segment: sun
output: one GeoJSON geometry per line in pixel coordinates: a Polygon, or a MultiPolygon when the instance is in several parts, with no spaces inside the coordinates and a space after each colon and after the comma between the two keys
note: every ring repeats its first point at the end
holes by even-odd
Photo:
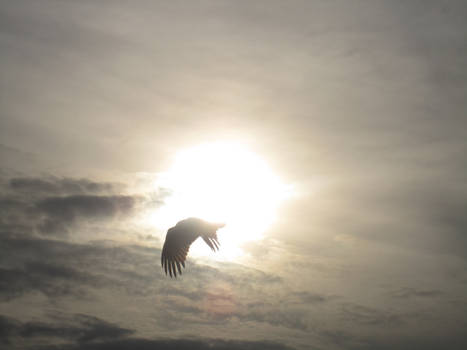
{"type": "MultiPolygon", "coordinates": [[[[263,159],[239,143],[212,142],[203,144],[180,152],[175,156],[171,169],[160,175],[157,182],[162,186],[170,190],[171,195],[154,215],[153,222],[162,228],[170,227],[180,220],[192,216],[198,217],[206,220],[226,223],[225,227],[218,232],[221,248],[220,253],[215,255],[222,260],[231,260],[243,254],[242,246],[248,242],[261,239],[268,227],[275,221],[279,204],[287,195],[288,189],[274,173],[263,159]]],[[[193,245],[190,250],[190,255],[202,255],[211,254],[208,247],[197,241],[193,245]]]]}

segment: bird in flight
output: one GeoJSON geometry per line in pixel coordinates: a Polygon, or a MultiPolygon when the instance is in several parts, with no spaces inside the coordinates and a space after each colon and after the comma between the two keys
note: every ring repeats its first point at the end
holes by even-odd
{"type": "Polygon", "coordinates": [[[192,217],[180,221],[173,227],[168,229],[162,251],[161,258],[161,264],[165,271],[166,275],[169,273],[170,277],[177,277],[177,270],[180,275],[182,274],[181,266],[185,267],[185,261],[190,246],[198,237],[202,237],[206,244],[214,251],[218,250],[220,245],[217,236],[217,230],[225,226],[223,223],[211,223],[198,218],[192,217]]]}

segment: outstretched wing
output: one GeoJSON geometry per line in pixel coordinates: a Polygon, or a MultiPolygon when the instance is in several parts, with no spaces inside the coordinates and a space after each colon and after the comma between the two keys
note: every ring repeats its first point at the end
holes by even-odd
{"type": "Polygon", "coordinates": [[[212,223],[196,218],[190,218],[180,221],[173,227],[168,230],[162,251],[161,258],[161,262],[166,274],[176,277],[178,272],[181,276],[182,272],[182,267],[185,268],[185,262],[190,246],[197,238],[201,236],[208,246],[214,251],[218,250],[220,245],[218,240],[216,231],[225,225],[222,223],[212,223]]]}
{"type": "Polygon", "coordinates": [[[185,261],[190,245],[200,236],[190,230],[174,227],[169,229],[167,233],[165,242],[162,250],[161,261],[162,266],[164,269],[166,274],[169,273],[170,277],[177,276],[177,269],[180,276],[182,273],[181,266],[185,267],[185,261]]]}

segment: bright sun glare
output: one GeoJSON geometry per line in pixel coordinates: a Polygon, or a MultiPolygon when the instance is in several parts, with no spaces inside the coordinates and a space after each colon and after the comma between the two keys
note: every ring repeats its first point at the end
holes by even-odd
{"type": "MultiPolygon", "coordinates": [[[[177,154],[170,170],[159,177],[158,185],[169,189],[172,193],[163,206],[154,214],[152,220],[160,229],[166,229],[182,219],[194,216],[210,221],[223,222],[228,224],[218,232],[222,250],[215,257],[224,260],[230,260],[242,255],[242,244],[260,239],[267,228],[274,222],[278,205],[287,195],[287,188],[260,157],[239,144],[219,143],[208,143],[188,149],[177,154]]],[[[190,255],[201,255],[210,254],[209,248],[200,240],[193,244],[190,250],[190,255]]]]}

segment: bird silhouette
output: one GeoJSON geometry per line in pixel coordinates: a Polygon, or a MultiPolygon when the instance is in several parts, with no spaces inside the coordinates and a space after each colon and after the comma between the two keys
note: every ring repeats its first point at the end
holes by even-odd
{"type": "Polygon", "coordinates": [[[175,226],[168,229],[162,251],[161,258],[161,264],[165,271],[166,275],[177,277],[177,271],[180,276],[182,273],[181,265],[185,269],[185,262],[190,246],[198,237],[202,237],[206,244],[214,251],[218,250],[220,245],[217,236],[217,230],[225,226],[223,223],[213,223],[197,218],[193,217],[179,221],[175,226]]]}

